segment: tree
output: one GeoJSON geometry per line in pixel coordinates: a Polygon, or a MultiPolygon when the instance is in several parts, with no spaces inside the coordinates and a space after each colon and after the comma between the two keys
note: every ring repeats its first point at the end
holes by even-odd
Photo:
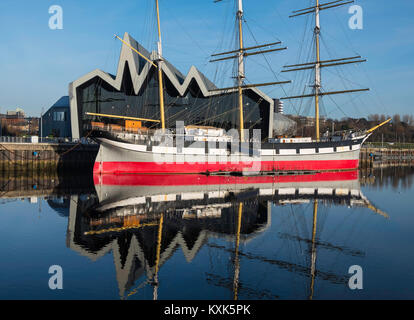
{"type": "Polygon", "coordinates": [[[394,124],[396,125],[400,123],[401,121],[400,115],[399,114],[395,114],[392,119],[394,124]]]}
{"type": "Polygon", "coordinates": [[[408,124],[409,120],[409,115],[408,114],[404,114],[402,119],[404,119],[402,121],[407,124],[408,124]]]}
{"type": "Polygon", "coordinates": [[[377,122],[379,121],[380,117],[378,114],[372,114],[368,116],[368,120],[370,121],[377,122]]]}

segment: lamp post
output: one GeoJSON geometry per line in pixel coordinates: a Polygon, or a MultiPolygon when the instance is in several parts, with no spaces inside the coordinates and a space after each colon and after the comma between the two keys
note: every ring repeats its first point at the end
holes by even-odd
{"type": "Polygon", "coordinates": [[[42,130],[43,132],[42,123],[43,107],[41,108],[40,121],[40,142],[42,142],[42,132],[43,134],[42,130]]]}

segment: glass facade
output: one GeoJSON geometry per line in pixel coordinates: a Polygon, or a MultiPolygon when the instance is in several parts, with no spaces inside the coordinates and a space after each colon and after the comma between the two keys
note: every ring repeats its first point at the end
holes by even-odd
{"type": "Polygon", "coordinates": [[[59,112],[53,112],[53,121],[64,121],[66,120],[65,113],[66,112],[59,112]]]}
{"type": "MultiPolygon", "coordinates": [[[[85,83],[77,88],[79,128],[84,128],[84,124],[91,121],[109,122],[122,124],[122,120],[108,118],[86,115],[86,112],[116,115],[158,120],[160,119],[158,84],[157,74],[155,68],[151,69],[139,92],[135,95],[130,72],[127,63],[120,91],[114,88],[100,78],[96,77],[85,83]]],[[[184,121],[185,125],[193,124],[219,127],[228,130],[232,128],[239,128],[238,92],[207,97],[202,95],[197,83],[193,80],[182,97],[168,78],[164,76],[164,95],[166,128],[175,128],[175,121],[184,121]]],[[[244,129],[262,129],[262,139],[268,136],[269,116],[269,102],[250,90],[244,90],[244,129]]],[[[148,122],[143,122],[143,125],[149,128],[155,128],[160,127],[160,123],[148,122]]],[[[86,133],[81,132],[81,136],[86,133]]]]}

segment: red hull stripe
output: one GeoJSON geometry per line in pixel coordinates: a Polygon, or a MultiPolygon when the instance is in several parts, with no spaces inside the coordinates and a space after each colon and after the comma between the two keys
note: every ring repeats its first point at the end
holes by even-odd
{"type": "Polygon", "coordinates": [[[226,172],[257,171],[287,171],[324,170],[346,170],[358,168],[358,159],[354,160],[340,160],[296,161],[279,161],[275,162],[271,161],[254,162],[224,163],[169,163],[141,162],[95,162],[94,169],[94,173],[108,174],[127,173],[160,173],[164,174],[173,173],[194,173],[217,172],[221,171],[226,172]]]}
{"type": "Polygon", "coordinates": [[[203,185],[218,185],[241,184],[254,184],[277,183],[306,182],[333,181],[346,181],[358,179],[358,170],[350,171],[328,172],[322,172],[313,174],[299,175],[264,176],[218,176],[196,175],[170,175],[166,174],[162,175],[150,175],[146,174],[142,175],[136,174],[107,174],[103,175],[97,174],[93,176],[95,184],[118,186],[164,186],[203,185]]]}

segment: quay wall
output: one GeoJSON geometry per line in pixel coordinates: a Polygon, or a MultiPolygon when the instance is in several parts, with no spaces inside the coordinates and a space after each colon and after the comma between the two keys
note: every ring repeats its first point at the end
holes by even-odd
{"type": "Polygon", "coordinates": [[[99,148],[98,144],[62,143],[6,143],[2,142],[0,145],[0,172],[24,173],[31,172],[47,172],[77,170],[74,172],[85,171],[91,171],[99,148]]]}
{"type": "Polygon", "coordinates": [[[360,154],[360,168],[374,167],[378,167],[382,165],[389,166],[393,164],[399,164],[414,165],[414,149],[398,149],[384,148],[380,148],[362,147],[360,154]]]}

